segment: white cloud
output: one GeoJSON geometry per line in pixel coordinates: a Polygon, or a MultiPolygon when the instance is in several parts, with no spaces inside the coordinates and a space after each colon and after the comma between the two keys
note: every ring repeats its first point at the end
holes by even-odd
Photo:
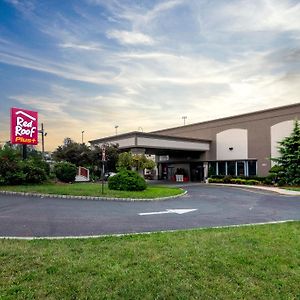
{"type": "Polygon", "coordinates": [[[85,44],[67,43],[63,43],[58,45],[60,46],[58,47],[64,48],[68,48],[82,50],[94,51],[98,51],[102,49],[99,45],[93,44],[85,44]]]}
{"type": "Polygon", "coordinates": [[[206,25],[211,26],[218,30],[245,32],[250,31],[276,31],[280,32],[285,31],[300,31],[300,3],[295,4],[287,0],[259,0],[255,1],[241,0],[227,1],[217,9],[211,9],[208,22],[206,25]]]}
{"type": "Polygon", "coordinates": [[[107,32],[107,37],[111,39],[115,39],[122,44],[137,45],[153,45],[154,41],[151,37],[140,32],[133,32],[121,30],[111,30],[107,32]]]}
{"type": "Polygon", "coordinates": [[[62,141],[65,136],[69,135],[76,140],[83,128],[86,132],[86,140],[114,133],[114,125],[119,124],[119,133],[138,129],[141,125],[145,131],[156,130],[167,127],[182,125],[181,115],[188,115],[188,123],[196,122],[277,106],[298,102],[300,81],[299,58],[299,5],[285,0],[279,1],[258,0],[253,2],[241,0],[213,2],[205,1],[160,1],[155,5],[147,1],[147,9],[141,2],[92,0],[105,6],[106,10],[93,7],[94,13],[81,6],[82,16],[75,20],[62,12],[59,16],[55,13],[49,18],[43,18],[43,12],[34,10],[33,15],[27,20],[43,34],[52,52],[48,51],[37,51],[28,44],[4,37],[0,37],[0,61],[7,64],[56,75],[55,84],[51,80],[42,83],[49,87],[47,94],[32,91],[14,95],[10,98],[37,108],[50,129],[51,137],[57,135],[56,144],[62,141]],[[178,16],[183,10],[187,20],[200,18],[201,29],[195,23],[187,24],[183,23],[178,16]],[[277,36],[290,37],[289,43],[273,42],[277,36]],[[78,80],[80,84],[60,79],[78,80]],[[104,37],[118,41],[119,45],[104,37]],[[99,18],[99,11],[106,15],[99,18]],[[175,31],[171,32],[166,30],[166,26],[175,31]],[[61,132],[60,128],[66,128],[66,132],[61,132]],[[173,22],[179,26],[172,28],[173,22]]]}

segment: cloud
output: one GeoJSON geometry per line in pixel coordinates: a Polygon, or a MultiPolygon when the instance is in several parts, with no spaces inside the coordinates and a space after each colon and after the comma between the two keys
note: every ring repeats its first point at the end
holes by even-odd
{"type": "Polygon", "coordinates": [[[30,15],[33,10],[35,9],[35,5],[33,1],[27,0],[3,0],[6,2],[12,5],[20,12],[24,15],[30,15]]]}
{"type": "Polygon", "coordinates": [[[253,2],[242,0],[225,1],[221,0],[216,4],[210,1],[123,1],[85,0],[96,5],[78,5],[75,11],[73,7],[43,10],[37,5],[26,20],[31,36],[24,30],[24,39],[13,34],[0,35],[0,60],[10,72],[5,73],[12,83],[15,79],[7,65],[11,65],[32,70],[28,73],[23,70],[26,87],[17,92],[13,90],[7,91],[5,84],[0,85],[1,101],[16,101],[22,105],[34,107],[40,111],[42,120],[50,131],[52,149],[68,135],[76,140],[82,130],[86,131],[85,138],[90,139],[114,134],[114,125],[119,124],[119,133],[134,130],[141,126],[145,132],[182,124],[182,116],[187,114],[189,123],[253,111],[297,102],[299,98],[300,71],[299,60],[299,21],[296,17],[299,11],[299,3],[285,0],[279,1],[260,0],[253,2]],[[55,75],[43,78],[39,72],[55,75]],[[31,37],[39,37],[32,41],[31,37]]]}
{"type": "Polygon", "coordinates": [[[111,39],[115,39],[122,44],[137,45],[153,45],[154,41],[151,37],[144,34],[140,32],[132,32],[121,30],[111,30],[107,32],[107,37],[111,39]]]}
{"type": "Polygon", "coordinates": [[[256,1],[238,0],[231,1],[225,2],[217,9],[210,9],[209,21],[205,24],[218,30],[224,31],[241,32],[266,31],[275,31],[279,32],[290,31],[300,31],[300,3],[283,0],[260,0],[256,1]]]}
{"type": "Polygon", "coordinates": [[[69,48],[79,50],[97,51],[102,50],[102,49],[99,45],[93,44],[83,44],[67,43],[63,43],[58,45],[60,46],[58,47],[65,48],[69,48]]]}

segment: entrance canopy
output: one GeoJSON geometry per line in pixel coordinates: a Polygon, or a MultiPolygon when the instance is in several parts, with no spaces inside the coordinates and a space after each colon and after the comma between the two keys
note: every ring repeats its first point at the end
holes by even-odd
{"type": "Polygon", "coordinates": [[[196,139],[178,137],[162,135],[150,133],[145,133],[136,131],[133,132],[102,138],[90,141],[91,145],[94,146],[98,145],[99,146],[109,143],[118,144],[120,150],[129,150],[139,152],[138,150],[141,150],[145,153],[150,154],[163,155],[167,155],[169,151],[175,152],[173,151],[201,152],[210,151],[210,140],[196,139]]]}

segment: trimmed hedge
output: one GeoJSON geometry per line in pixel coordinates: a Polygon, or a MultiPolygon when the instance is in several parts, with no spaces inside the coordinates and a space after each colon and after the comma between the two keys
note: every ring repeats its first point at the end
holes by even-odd
{"type": "Polygon", "coordinates": [[[128,170],[123,170],[111,177],[109,177],[108,182],[108,188],[111,190],[134,191],[140,191],[145,190],[147,186],[144,178],[143,178],[136,172],[128,170]]]}
{"type": "Polygon", "coordinates": [[[208,182],[211,183],[219,183],[232,184],[249,185],[256,185],[260,184],[260,181],[252,179],[233,178],[227,177],[223,177],[225,178],[209,178],[208,182]]]}

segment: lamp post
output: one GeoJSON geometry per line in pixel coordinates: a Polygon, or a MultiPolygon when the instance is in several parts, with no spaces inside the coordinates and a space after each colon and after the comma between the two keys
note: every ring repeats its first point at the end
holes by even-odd
{"type": "Polygon", "coordinates": [[[116,125],[115,126],[115,133],[117,136],[118,132],[118,127],[120,126],[116,125]]]}
{"type": "Polygon", "coordinates": [[[83,135],[85,131],[81,131],[82,139],[82,145],[84,142],[83,135]]]}
{"type": "Polygon", "coordinates": [[[184,121],[184,125],[185,127],[186,123],[187,116],[182,116],[182,118],[184,121]]]}
{"type": "Polygon", "coordinates": [[[44,158],[45,146],[45,141],[44,137],[48,135],[47,134],[44,130],[44,125],[45,124],[41,123],[41,129],[39,131],[40,135],[41,133],[42,141],[42,154],[44,158]]]}

